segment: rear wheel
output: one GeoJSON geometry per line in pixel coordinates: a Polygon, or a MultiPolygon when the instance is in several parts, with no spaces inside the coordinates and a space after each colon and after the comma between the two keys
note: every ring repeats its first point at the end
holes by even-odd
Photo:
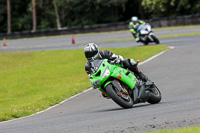
{"type": "Polygon", "coordinates": [[[159,39],[154,35],[151,35],[151,36],[156,44],[160,44],[160,43],[159,39]]]}
{"type": "Polygon", "coordinates": [[[124,94],[124,93],[118,91],[115,87],[110,84],[106,86],[105,89],[107,93],[112,99],[112,100],[120,106],[124,108],[132,108],[133,104],[133,102],[131,98],[128,94],[124,94]]]}
{"type": "Polygon", "coordinates": [[[155,84],[151,85],[148,89],[148,90],[150,93],[150,97],[147,102],[152,103],[150,104],[155,104],[160,102],[162,97],[161,94],[160,90],[159,90],[155,84]]]}
{"type": "Polygon", "coordinates": [[[149,42],[147,41],[143,43],[145,44],[143,45],[148,45],[149,42]]]}

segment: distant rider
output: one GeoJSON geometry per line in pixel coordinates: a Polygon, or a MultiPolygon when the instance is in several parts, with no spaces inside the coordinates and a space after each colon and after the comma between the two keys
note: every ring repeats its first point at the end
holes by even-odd
{"type": "MultiPolygon", "coordinates": [[[[99,51],[97,44],[93,43],[89,43],[85,45],[84,49],[85,57],[86,57],[88,61],[85,66],[85,70],[89,77],[90,78],[92,73],[91,66],[91,62],[95,60],[102,59],[107,59],[111,61],[115,64],[121,64],[121,68],[122,67],[126,69],[127,68],[133,72],[137,76],[142,80],[145,82],[148,80],[147,76],[145,75],[138,69],[137,64],[133,59],[122,59],[124,58],[120,55],[116,55],[110,51],[107,50],[99,51]]],[[[106,96],[102,94],[104,97],[106,96]]]]}
{"type": "Polygon", "coordinates": [[[131,23],[130,21],[129,26],[130,31],[135,39],[137,43],[138,42],[140,41],[139,36],[137,33],[137,30],[140,25],[141,24],[145,24],[145,22],[141,20],[140,19],[139,21],[137,16],[133,16],[131,19],[131,23]]]}

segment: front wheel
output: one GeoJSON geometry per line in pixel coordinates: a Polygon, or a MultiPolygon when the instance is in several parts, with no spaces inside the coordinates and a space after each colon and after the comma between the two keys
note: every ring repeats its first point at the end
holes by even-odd
{"type": "Polygon", "coordinates": [[[162,97],[161,94],[160,90],[159,90],[155,84],[151,85],[148,89],[148,90],[150,93],[150,97],[147,102],[152,103],[150,104],[155,104],[160,102],[162,97]]]}
{"type": "Polygon", "coordinates": [[[115,87],[110,84],[106,86],[105,89],[107,93],[115,103],[116,103],[120,106],[126,109],[127,108],[132,108],[133,104],[133,102],[131,98],[128,94],[126,95],[127,94],[123,94],[116,89],[115,87]]]}
{"type": "Polygon", "coordinates": [[[156,44],[160,44],[160,42],[158,38],[154,35],[151,35],[151,36],[153,40],[156,44]]]}

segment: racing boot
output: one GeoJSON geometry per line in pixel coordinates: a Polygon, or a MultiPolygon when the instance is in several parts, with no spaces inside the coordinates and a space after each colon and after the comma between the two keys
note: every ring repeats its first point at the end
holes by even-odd
{"type": "Polygon", "coordinates": [[[135,39],[137,43],[140,42],[140,38],[138,34],[136,36],[135,34],[135,39]]]}
{"type": "Polygon", "coordinates": [[[130,65],[128,67],[133,73],[134,71],[134,75],[135,73],[137,77],[138,76],[143,82],[147,82],[148,78],[147,76],[140,71],[139,70],[137,66],[137,62],[136,62],[132,59],[130,59],[130,65]]]}
{"type": "Polygon", "coordinates": [[[137,43],[138,42],[140,41],[139,34],[138,36],[132,28],[131,31],[131,32],[133,36],[137,43]]]}
{"type": "Polygon", "coordinates": [[[138,38],[135,39],[137,43],[138,42],[141,40],[138,38]]]}

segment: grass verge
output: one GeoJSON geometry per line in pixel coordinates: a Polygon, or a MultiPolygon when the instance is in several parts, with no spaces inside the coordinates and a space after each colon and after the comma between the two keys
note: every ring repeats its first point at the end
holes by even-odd
{"type": "MultiPolygon", "coordinates": [[[[86,61],[83,50],[58,50],[56,51],[18,52],[4,53],[0,53],[0,117],[0,121],[4,121],[13,119],[33,114],[54,105],[59,103],[64,100],[91,87],[87,76],[84,69],[86,61]]],[[[125,58],[130,58],[139,59],[142,61],[160,52],[168,49],[168,47],[164,45],[157,45],[153,46],[145,46],[128,48],[124,48],[116,49],[117,48],[107,49],[112,51],[116,54],[122,55],[125,58]]]]}
{"type": "Polygon", "coordinates": [[[164,130],[152,132],[144,132],[147,133],[200,133],[200,127],[193,127],[187,128],[189,127],[180,129],[168,130],[164,130]]]}
{"type": "MultiPolygon", "coordinates": [[[[195,33],[190,33],[176,34],[170,35],[158,36],[158,38],[168,38],[177,37],[190,36],[200,35],[200,32],[193,32],[195,33]]],[[[100,42],[103,43],[109,43],[116,42],[129,41],[133,41],[136,39],[130,38],[131,39],[126,39],[112,40],[100,42]]]]}
{"type": "MultiPolygon", "coordinates": [[[[152,29],[155,30],[159,30],[172,29],[170,30],[184,28],[189,28],[200,27],[200,25],[179,25],[181,26],[176,26],[160,27],[156,27],[152,29]]],[[[81,35],[89,35],[98,34],[113,33],[117,33],[130,31],[128,29],[126,30],[113,31],[99,32],[95,32],[85,33],[81,33],[75,34],[76,36],[81,35]]],[[[68,34],[70,35],[59,35],[49,36],[37,37],[27,38],[11,39],[6,39],[9,40],[21,40],[26,39],[41,38],[46,38],[57,37],[72,36],[72,34],[68,34]]],[[[125,40],[121,40],[122,41],[130,41],[135,39],[123,39],[125,40]]],[[[119,40],[114,40],[110,42],[114,42],[121,41],[119,40]]],[[[107,43],[107,42],[108,41],[104,42],[107,43]]]]}

